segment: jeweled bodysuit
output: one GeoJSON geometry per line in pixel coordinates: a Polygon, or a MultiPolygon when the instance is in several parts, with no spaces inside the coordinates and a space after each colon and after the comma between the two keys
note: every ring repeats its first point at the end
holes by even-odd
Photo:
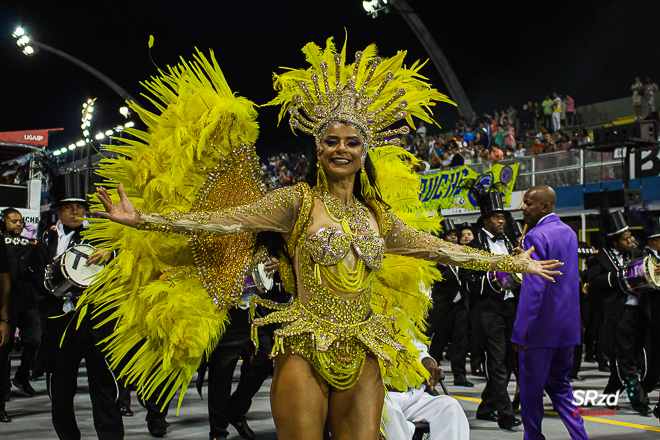
{"type": "Polygon", "coordinates": [[[456,246],[411,228],[385,209],[381,202],[371,201],[368,207],[354,199],[352,206],[346,207],[316,187],[310,189],[306,183],[293,187],[274,191],[255,204],[225,210],[221,212],[169,215],[142,215],[141,228],[197,233],[204,231],[222,234],[248,232],[276,231],[284,235],[289,255],[293,257],[293,268],[284,260],[280,261],[282,277],[287,290],[294,293],[294,301],[285,305],[260,300],[263,305],[278,310],[266,317],[255,319],[254,326],[282,322],[282,327],[275,332],[273,356],[288,348],[294,353],[305,357],[330,385],[338,389],[349,389],[358,380],[368,352],[374,353],[387,367],[394,359],[386,351],[394,349],[399,362],[411,363],[415,361],[402,342],[409,336],[398,334],[394,317],[372,311],[372,295],[379,295],[372,288],[372,279],[377,277],[385,254],[403,255],[440,263],[481,270],[496,269],[511,272],[525,272],[524,262],[507,256],[496,256],[467,247],[456,246]]]}

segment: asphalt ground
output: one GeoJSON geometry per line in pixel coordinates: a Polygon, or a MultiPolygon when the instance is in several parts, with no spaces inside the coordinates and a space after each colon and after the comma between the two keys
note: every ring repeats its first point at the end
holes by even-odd
{"type": "MultiPolygon", "coordinates": [[[[32,382],[37,393],[34,397],[24,397],[14,388],[12,392],[12,400],[6,404],[7,411],[14,420],[10,423],[0,423],[0,440],[58,439],[51,424],[51,405],[46,389],[45,379],[32,382]]],[[[660,425],[655,417],[643,417],[633,411],[623,396],[614,415],[585,417],[585,427],[591,439],[643,440],[660,439],[660,425]]],[[[446,383],[448,390],[459,402],[465,411],[471,427],[470,438],[477,440],[507,439],[523,439],[523,430],[520,426],[514,432],[501,430],[496,423],[476,420],[476,409],[486,380],[480,377],[468,376],[475,384],[475,388],[455,387],[448,363],[444,361],[440,364],[447,373],[446,383]]],[[[199,397],[192,386],[187,392],[178,416],[173,402],[168,419],[170,426],[166,439],[208,439],[209,432],[207,402],[199,397]]],[[[255,397],[252,408],[246,418],[260,440],[273,440],[277,438],[270,411],[269,400],[270,378],[255,397]]],[[[78,392],[75,403],[77,419],[84,439],[96,438],[93,423],[85,369],[83,364],[79,373],[78,392]]],[[[135,416],[124,418],[125,439],[151,439],[145,422],[146,410],[140,406],[133,395],[132,406],[135,416]]],[[[580,374],[584,380],[573,382],[574,390],[594,390],[600,392],[606,384],[608,373],[598,371],[595,364],[585,363],[580,374]]],[[[545,398],[546,415],[543,426],[544,434],[548,440],[568,439],[569,435],[557,414],[553,412],[550,400],[545,398]]],[[[18,365],[18,354],[12,354],[12,375],[18,365]]],[[[229,440],[240,438],[230,425],[229,440]]],[[[657,401],[659,392],[655,391],[650,398],[653,406],[657,401]]],[[[234,388],[238,382],[240,372],[238,366],[234,378],[234,388]]],[[[515,382],[511,382],[509,388],[512,397],[515,390],[515,382]]],[[[598,410],[602,408],[584,408],[588,410],[598,410]]]]}

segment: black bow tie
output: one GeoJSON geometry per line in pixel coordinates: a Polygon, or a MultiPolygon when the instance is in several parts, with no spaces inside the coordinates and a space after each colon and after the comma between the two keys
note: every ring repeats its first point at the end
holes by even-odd
{"type": "Polygon", "coordinates": [[[505,235],[503,233],[499,233],[494,236],[495,241],[503,240],[505,239],[505,235]]]}
{"type": "Polygon", "coordinates": [[[84,228],[84,225],[81,224],[79,227],[73,228],[70,227],[62,224],[65,235],[68,235],[73,231],[81,232],[84,228]]]}

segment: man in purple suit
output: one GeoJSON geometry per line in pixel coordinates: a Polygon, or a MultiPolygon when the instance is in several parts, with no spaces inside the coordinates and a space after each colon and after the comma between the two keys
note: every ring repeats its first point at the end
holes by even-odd
{"type": "Polygon", "coordinates": [[[524,440],[545,439],[541,429],[544,409],[543,404],[543,390],[547,392],[569,432],[572,439],[588,439],[582,417],[574,415],[576,408],[573,404],[572,388],[567,376],[573,365],[574,346],[580,344],[580,319],[577,238],[572,229],[563,223],[555,213],[556,195],[550,186],[535,186],[527,191],[523,199],[523,217],[530,230],[524,238],[523,245],[525,249],[534,248],[533,259],[555,259],[564,263],[563,275],[555,277],[555,282],[549,282],[539,277],[524,277],[512,339],[514,349],[519,352],[519,376],[521,417],[524,427],[524,440]]]}

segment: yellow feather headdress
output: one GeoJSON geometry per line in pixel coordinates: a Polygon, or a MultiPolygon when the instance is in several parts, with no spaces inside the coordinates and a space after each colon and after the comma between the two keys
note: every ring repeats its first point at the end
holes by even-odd
{"type": "Polygon", "coordinates": [[[394,136],[408,134],[409,128],[405,126],[395,129],[385,129],[396,122],[404,119],[413,127],[413,116],[433,124],[431,108],[437,100],[454,104],[449,98],[431,87],[418,72],[424,64],[416,60],[409,69],[402,65],[407,51],[401,51],[393,57],[384,59],[377,56],[377,50],[374,44],[356,53],[356,61],[348,66],[343,63],[346,57],[346,41],[340,53],[336,52],[333,38],[328,38],[325,50],[313,43],[308,43],[302,50],[311,66],[306,69],[295,69],[287,68],[288,72],[274,75],[274,87],[279,93],[268,105],[282,105],[279,121],[288,111],[292,128],[315,136],[317,148],[321,148],[321,137],[328,125],[334,122],[345,122],[355,127],[363,137],[364,148],[362,158],[363,162],[370,148],[389,145],[397,145],[400,140],[394,136]]]}

